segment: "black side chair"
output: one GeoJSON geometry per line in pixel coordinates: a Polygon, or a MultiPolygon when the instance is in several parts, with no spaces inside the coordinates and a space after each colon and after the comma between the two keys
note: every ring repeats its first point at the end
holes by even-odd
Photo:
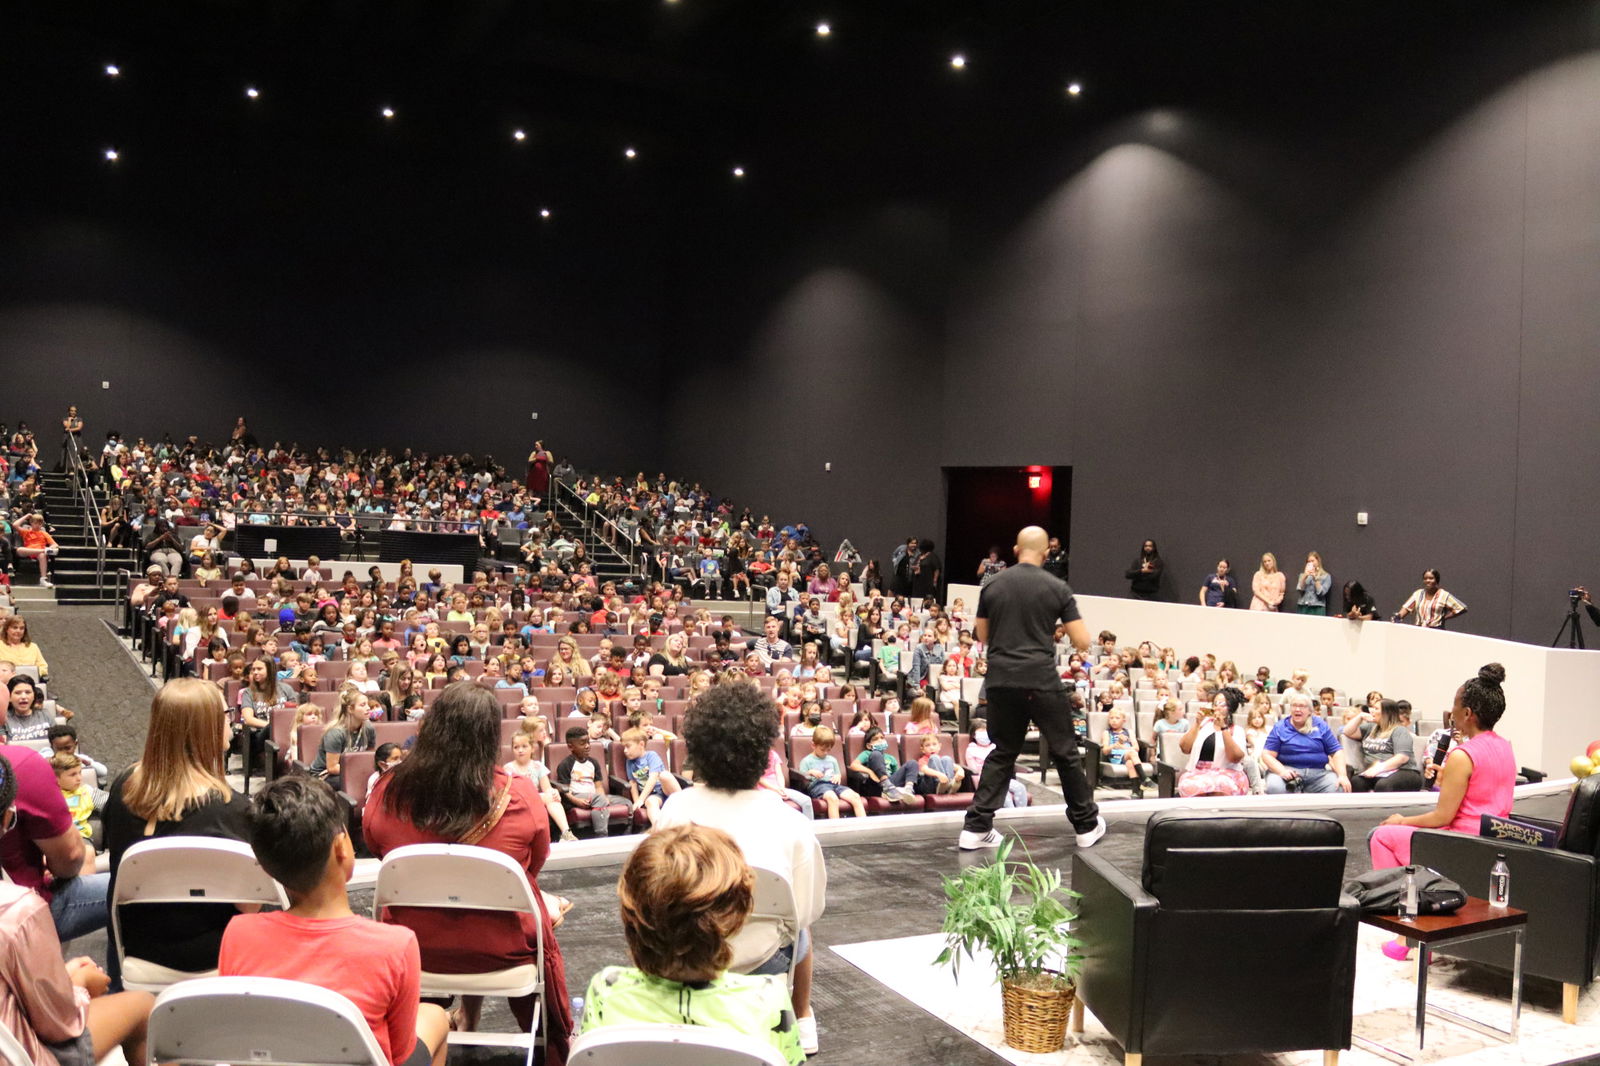
{"type": "MultiPolygon", "coordinates": [[[[1328,816],[1219,815],[1188,811],[1163,811],[1148,820],[1142,875],[1137,882],[1120,871],[1099,851],[1074,854],[1072,888],[1082,894],[1077,932],[1086,958],[1078,983],[1077,1009],[1088,1008],[1124,1048],[1126,1066],[1139,1066],[1144,1054],[1240,1054],[1322,1049],[1328,1066],[1350,1045],[1359,905],[1341,892],[1346,855],[1342,824],[1328,816]],[[1217,967],[1212,979],[1196,973],[1195,966],[1217,967]]],[[[1081,1031],[1081,1014],[1074,1018],[1074,1029],[1081,1031]]]]}
{"type": "MultiPolygon", "coordinates": [[[[1563,983],[1563,1021],[1575,1025],[1578,998],[1600,971],[1600,775],[1582,779],[1572,793],[1562,823],[1539,823],[1559,831],[1555,849],[1437,830],[1417,831],[1412,840],[1412,862],[1434,868],[1462,885],[1470,895],[1487,895],[1489,872],[1497,854],[1503,853],[1511,873],[1511,905],[1529,911],[1523,955],[1523,973],[1563,983]]],[[[1509,940],[1502,950],[1496,937],[1449,947],[1439,952],[1510,970],[1512,960],[1509,940]]]]}

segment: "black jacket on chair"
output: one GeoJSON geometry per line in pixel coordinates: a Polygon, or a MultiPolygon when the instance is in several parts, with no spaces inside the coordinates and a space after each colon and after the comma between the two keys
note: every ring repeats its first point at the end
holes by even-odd
{"type": "MultiPolygon", "coordinates": [[[[1524,973],[1583,988],[1596,978],[1600,958],[1600,775],[1582,779],[1572,794],[1554,849],[1439,830],[1419,830],[1412,839],[1412,862],[1434,868],[1462,885],[1470,895],[1487,896],[1490,870],[1497,854],[1504,854],[1511,874],[1511,906],[1528,911],[1523,958],[1524,973]]],[[[1480,961],[1509,970],[1512,962],[1512,940],[1506,936],[1444,947],[1439,953],[1480,961]]]]}
{"type": "Polygon", "coordinates": [[[1081,852],[1074,855],[1072,887],[1081,894],[1076,930],[1086,955],[1077,988],[1080,999],[1130,1055],[1260,1053],[1349,1047],[1359,905],[1341,892],[1346,854],[1342,824],[1330,817],[1164,811],[1153,816],[1147,825],[1142,876],[1138,883],[1119,871],[1099,852],[1081,852]]]}

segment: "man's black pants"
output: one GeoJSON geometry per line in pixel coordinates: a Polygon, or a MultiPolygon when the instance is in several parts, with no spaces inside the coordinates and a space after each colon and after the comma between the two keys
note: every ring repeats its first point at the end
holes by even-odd
{"type": "Polygon", "coordinates": [[[1100,815],[1083,769],[1072,719],[1070,698],[1065,688],[1031,689],[989,686],[986,690],[988,731],[995,748],[984,762],[974,800],[966,816],[964,829],[986,833],[992,826],[994,812],[1002,805],[1015,771],[1015,762],[1025,741],[1030,721],[1038,727],[1044,751],[1057,770],[1066,796],[1068,818],[1077,833],[1093,831],[1100,815]]]}

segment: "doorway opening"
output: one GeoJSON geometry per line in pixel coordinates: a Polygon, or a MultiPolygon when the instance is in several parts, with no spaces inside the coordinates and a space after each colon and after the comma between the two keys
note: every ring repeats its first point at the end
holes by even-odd
{"type": "Polygon", "coordinates": [[[1001,558],[1010,563],[1015,562],[1012,550],[1017,532],[1029,524],[1043,526],[1070,553],[1071,466],[1030,465],[997,467],[945,467],[946,532],[942,552],[947,583],[976,583],[978,566],[992,547],[998,548],[1001,558]]]}

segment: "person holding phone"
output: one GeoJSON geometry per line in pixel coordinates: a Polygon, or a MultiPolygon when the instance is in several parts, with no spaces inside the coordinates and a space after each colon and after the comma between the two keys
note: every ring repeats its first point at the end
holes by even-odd
{"type": "Polygon", "coordinates": [[[1308,554],[1305,566],[1298,578],[1296,587],[1300,594],[1297,605],[1298,614],[1326,615],[1328,597],[1331,590],[1332,578],[1325,570],[1320,553],[1311,550],[1308,554]]]}
{"type": "Polygon", "coordinates": [[[1180,741],[1180,749],[1189,756],[1188,766],[1177,784],[1179,796],[1225,795],[1230,796],[1249,794],[1250,786],[1242,765],[1247,755],[1243,726],[1235,722],[1235,715],[1244,703],[1243,692],[1229,686],[1213,697],[1210,715],[1197,715],[1180,741]]]}

